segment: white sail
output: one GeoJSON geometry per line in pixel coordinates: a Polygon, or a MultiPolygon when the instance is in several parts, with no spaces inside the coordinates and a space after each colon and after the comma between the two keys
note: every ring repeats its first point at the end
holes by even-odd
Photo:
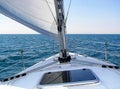
{"type": "Polygon", "coordinates": [[[29,26],[27,27],[31,28],[36,31],[44,34],[52,36],[57,34],[57,29],[56,18],[55,5],[54,0],[0,0],[0,13],[1,13],[21,23],[24,25],[29,26]]]}

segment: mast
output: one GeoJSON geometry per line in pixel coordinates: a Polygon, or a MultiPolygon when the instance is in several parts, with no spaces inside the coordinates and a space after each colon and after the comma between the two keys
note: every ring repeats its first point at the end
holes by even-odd
{"type": "Polygon", "coordinates": [[[60,55],[58,59],[60,63],[69,62],[70,62],[71,57],[69,55],[67,52],[66,41],[66,37],[65,36],[66,30],[65,32],[66,26],[64,16],[64,9],[63,4],[63,0],[54,0],[55,2],[56,11],[57,17],[57,24],[58,34],[58,38],[60,50],[60,55]]]}

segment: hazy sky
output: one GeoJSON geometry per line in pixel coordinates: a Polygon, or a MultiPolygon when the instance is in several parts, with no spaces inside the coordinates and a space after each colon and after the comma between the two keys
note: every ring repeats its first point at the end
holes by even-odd
{"type": "MultiPolygon", "coordinates": [[[[72,3],[70,11],[69,16],[67,23],[67,33],[74,34],[120,34],[120,0],[72,0],[72,3]]],[[[30,29],[8,18],[0,14],[0,34],[28,34],[35,34],[38,32],[33,31],[30,29]]],[[[65,0],[65,6],[68,7],[68,1],[70,0],[65,0]]]]}

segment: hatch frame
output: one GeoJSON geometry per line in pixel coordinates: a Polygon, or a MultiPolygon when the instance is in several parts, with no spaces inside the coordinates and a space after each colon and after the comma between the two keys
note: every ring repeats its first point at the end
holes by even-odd
{"type": "Polygon", "coordinates": [[[94,72],[90,69],[84,68],[85,69],[81,69],[67,70],[60,71],[48,72],[44,73],[40,81],[39,82],[38,87],[44,87],[57,86],[70,86],[79,85],[83,85],[94,84],[99,83],[100,80],[94,72]],[[41,80],[42,82],[43,78],[45,75],[45,74],[49,73],[47,74],[52,73],[56,73],[68,71],[74,71],[72,72],[79,71],[85,71],[85,70],[89,71],[92,75],[93,77],[94,75],[95,79],[91,80],[86,81],[88,80],[83,81],[69,82],[58,83],[46,84],[41,84],[41,80]]]}

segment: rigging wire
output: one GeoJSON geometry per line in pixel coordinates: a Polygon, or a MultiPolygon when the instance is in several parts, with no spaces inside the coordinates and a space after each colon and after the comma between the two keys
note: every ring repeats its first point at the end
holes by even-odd
{"type": "Polygon", "coordinates": [[[70,0],[68,8],[67,13],[65,20],[65,24],[67,22],[69,14],[72,1],[73,0],[70,0]]]}
{"type": "MultiPolygon", "coordinates": [[[[90,48],[85,47],[87,48],[82,47],[78,47],[76,48],[81,49],[95,52],[103,53],[104,55],[104,52],[99,50],[95,50],[90,48]]],[[[0,73],[1,72],[5,70],[9,69],[14,66],[22,62],[20,61],[22,60],[19,61],[14,64],[7,67],[3,69],[0,69],[0,73]]],[[[120,55],[119,54],[115,54],[110,52],[106,53],[111,56],[113,56],[120,57],[120,55]]],[[[26,58],[23,60],[28,60],[33,58],[37,56],[38,55],[40,54],[38,52],[38,54],[31,56],[30,58],[26,58]]],[[[96,44],[100,43],[98,44],[104,44],[104,42],[98,42],[90,41],[86,41],[88,42],[92,42],[96,44]]],[[[120,46],[115,44],[114,44],[116,46],[120,46]]],[[[112,46],[110,42],[109,45],[111,45],[112,46]]],[[[80,43],[81,43],[81,42],[80,41],[80,43]]],[[[84,43],[84,42],[83,41],[83,43],[84,43]]],[[[32,48],[33,48],[33,47],[32,46],[32,48]]],[[[35,48],[36,48],[36,47],[35,46],[35,48]]],[[[28,51],[28,50],[27,49],[27,51],[28,51]]],[[[18,53],[17,54],[18,56],[18,53]]],[[[12,56],[13,56],[13,55],[12,54],[12,56]]],[[[2,64],[2,66],[3,66],[3,65],[2,64]]]]}
{"type": "Polygon", "coordinates": [[[54,20],[57,26],[57,22],[53,13],[52,9],[50,7],[48,0],[45,0],[51,13],[54,20]]]}
{"type": "Polygon", "coordinates": [[[0,73],[4,71],[5,70],[9,69],[14,66],[22,62],[20,61],[19,61],[14,64],[7,67],[5,67],[5,68],[0,70],[0,73]]]}

